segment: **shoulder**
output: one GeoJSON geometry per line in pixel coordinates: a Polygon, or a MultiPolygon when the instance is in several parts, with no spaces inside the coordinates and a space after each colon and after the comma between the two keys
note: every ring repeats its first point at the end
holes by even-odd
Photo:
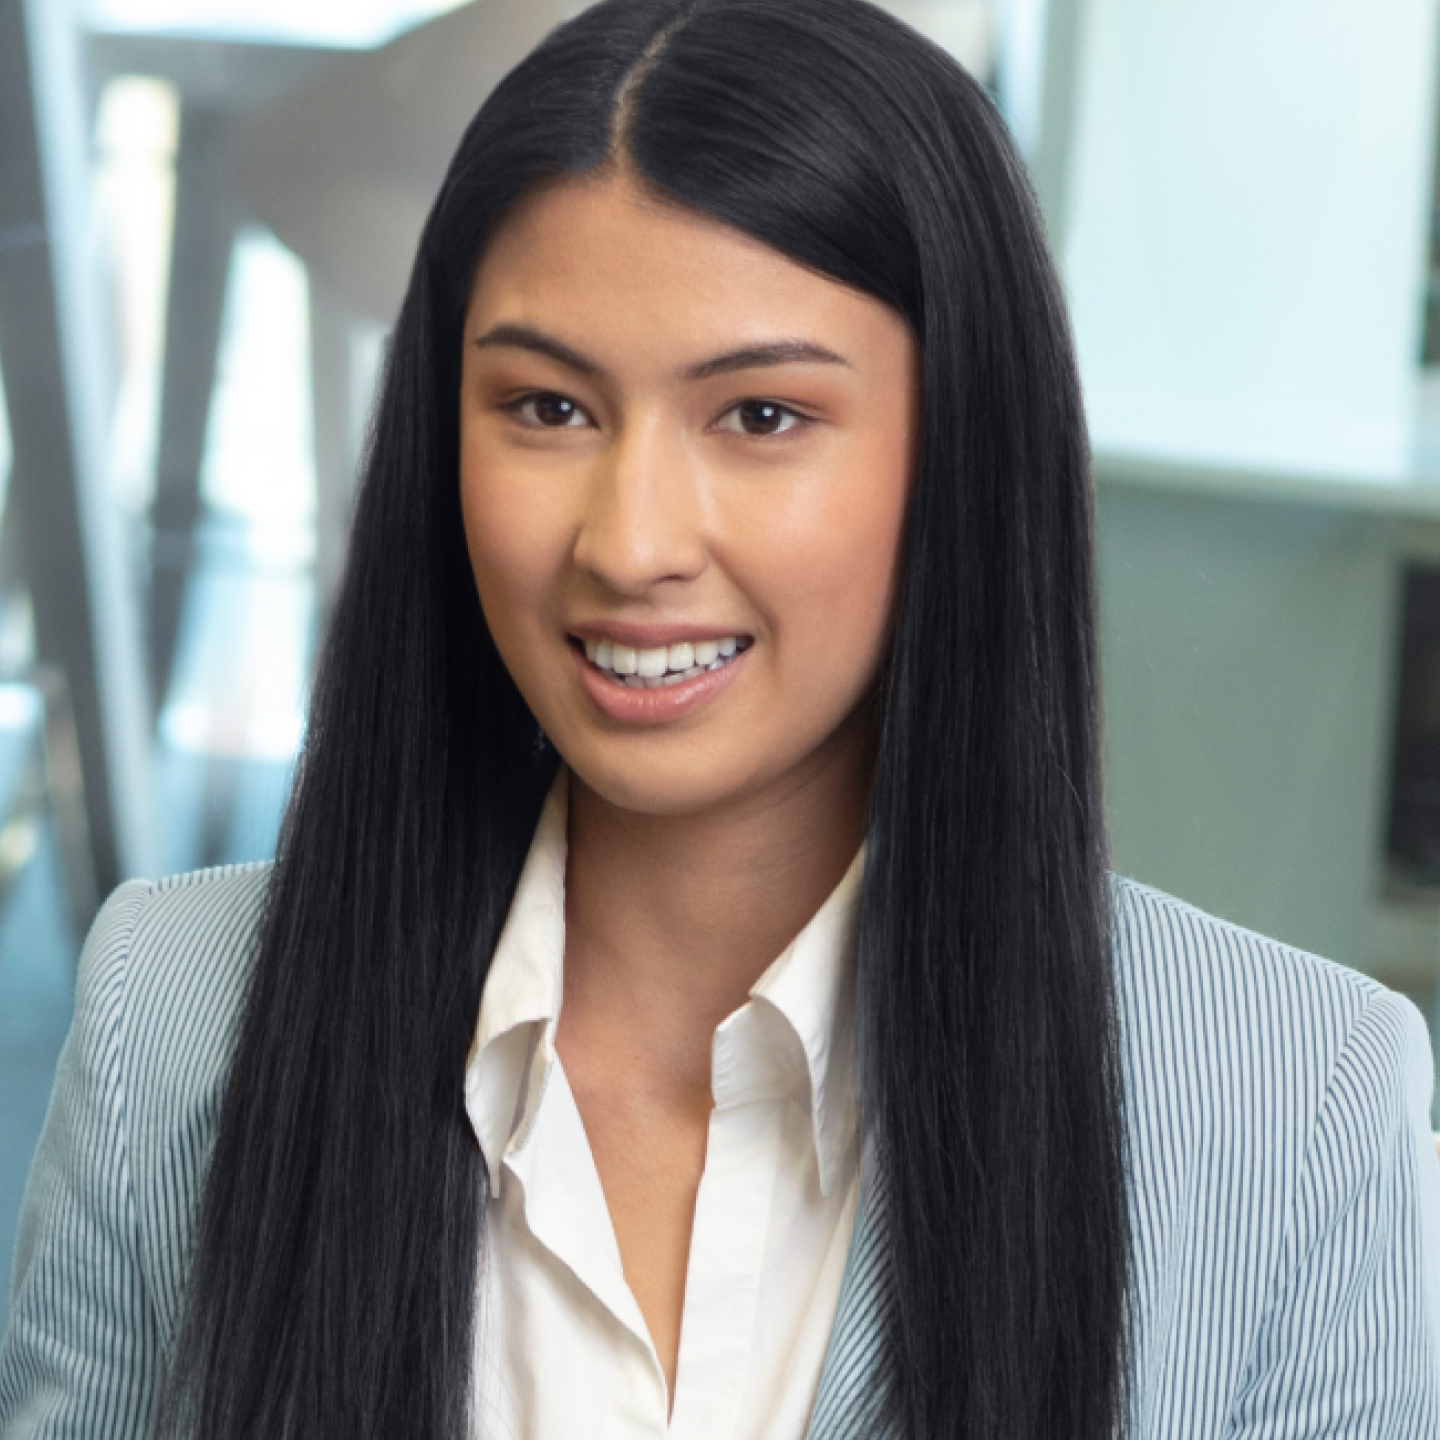
{"type": "Polygon", "coordinates": [[[181,1287],[181,1265],[193,1212],[208,1159],[272,866],[263,863],[195,872],[154,882],[129,881],[105,903],[87,940],[77,984],[77,1028],[84,1027],[108,1052],[109,1084],[123,1113],[123,1133],[142,1260],[164,1314],[181,1287]]]}
{"type": "Polygon", "coordinates": [[[0,1350],[0,1432],[96,1434],[96,1416],[106,1415],[105,1433],[145,1434],[180,1299],[191,1234],[269,874],[267,866],[249,866],[182,876],[157,883],[128,881],[109,897],[92,926],[81,957],[72,1027],[60,1058],[47,1117],[32,1166],[17,1233],[11,1323],[0,1350]]]}
{"type": "MultiPolygon", "coordinates": [[[[1381,1355],[1403,1355],[1403,1373],[1388,1374],[1378,1389],[1418,1415],[1432,1416],[1440,1386],[1440,1179],[1428,1130],[1433,1068],[1426,1025],[1411,1002],[1352,970],[1230,924],[1160,892],[1117,877],[1114,883],[1115,952],[1120,1005],[1136,1316],[1136,1397],[1146,1434],[1185,1429],[1173,1397],[1185,1391],[1198,1349],[1205,1350],[1205,1396],[1190,1401],[1226,1413],[1284,1414],[1286,1400],[1308,1393],[1291,1372],[1363,1365],[1379,1374],[1381,1355]]],[[[1429,1419],[1382,1432],[1429,1435],[1429,1419]]]]}
{"type": "Polygon", "coordinates": [[[1246,1273],[1259,1285],[1276,1262],[1308,1186],[1360,1182],[1397,1146],[1428,1145],[1428,1113],[1433,1077],[1427,1028],[1414,1004],[1351,969],[1246,930],[1147,887],[1117,878],[1114,888],[1115,940],[1132,1191],[1142,1248],[1168,1254],[1181,1236],[1205,1253],[1227,1254],[1216,1273],[1246,1273]]]}
{"type": "Polygon", "coordinates": [[[217,1079],[226,1062],[243,998],[271,869],[267,862],[194,872],[154,882],[132,881],[120,886],[103,907],[86,942],[77,985],[77,1015],[98,1005],[114,1027],[121,1081],[130,1098],[131,1143],[144,1144],[146,1126],[164,1119],[160,1112],[217,1079]]]}
{"type": "Polygon", "coordinates": [[[1247,930],[1152,889],[1117,876],[1113,886],[1116,960],[1128,1098],[1138,1140],[1162,1143],[1152,1132],[1163,1116],[1167,1145],[1183,1140],[1247,1152],[1253,1147],[1268,1148],[1273,1166],[1282,1152],[1297,1161],[1323,1105],[1352,1066],[1375,1072],[1368,1104],[1403,1102],[1428,1110],[1432,1073],[1427,1027],[1412,1002],[1353,970],[1247,930]]]}
{"type": "MultiPolygon", "coordinates": [[[[75,1037],[94,1053],[103,1048],[119,1070],[111,1079],[134,1096],[138,1092],[190,1087],[196,1077],[223,1061],[242,1000],[271,866],[261,863],[195,872],[158,881],[128,880],[109,896],[93,923],[81,954],[76,987],[75,1037]]],[[[132,1110],[131,1124],[144,1124],[145,1114],[132,1110]]]]}
{"type": "Polygon", "coordinates": [[[263,863],[192,872],[156,882],[131,882],[117,890],[99,915],[85,953],[113,986],[123,978],[125,1048],[133,1067],[170,1071],[225,1048],[241,1003],[272,866],[263,863]]]}
{"type": "Polygon", "coordinates": [[[1207,1086],[1241,1084],[1279,1066],[1294,1083],[1306,1078],[1324,1087],[1345,1047],[1371,1033],[1400,1044],[1425,1036],[1424,1022],[1412,1003],[1354,970],[1229,923],[1159,891],[1117,876],[1112,885],[1117,972],[1122,1018],[1134,1060],[1158,1061],[1160,1049],[1173,1060],[1188,1059],[1204,1071],[1207,1086]]]}

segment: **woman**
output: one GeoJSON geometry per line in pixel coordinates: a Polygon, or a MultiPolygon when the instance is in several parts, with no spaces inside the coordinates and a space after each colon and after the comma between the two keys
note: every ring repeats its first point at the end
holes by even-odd
{"type": "Polygon", "coordinates": [[[1417,1012],[1373,983],[1108,876],[1099,784],[1088,465],[1079,392],[1061,299],[1023,172],[985,95],[943,54],[860,0],[607,0],[560,29],[498,87],[466,133],[428,223],[389,357],[340,596],[277,864],[121,888],[88,940],[76,1019],[28,1198],[0,1394],[5,1436],[203,1436],[720,1435],[782,1437],[1432,1436],[1440,1430],[1440,1176],[1428,1147],[1429,1047],[1417,1012]]]}

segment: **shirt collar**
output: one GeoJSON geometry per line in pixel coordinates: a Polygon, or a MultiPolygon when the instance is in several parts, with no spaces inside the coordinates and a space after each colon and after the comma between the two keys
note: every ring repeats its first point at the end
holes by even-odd
{"type": "Polygon", "coordinates": [[[501,1160],[511,1139],[528,1133],[554,1053],[554,1033],[561,1006],[565,921],[564,887],[567,847],[568,771],[562,763],[548,793],[483,988],[477,1025],[467,1063],[465,1085],[466,1109],[487,1164],[492,1194],[499,1194],[501,1160]]]}
{"type": "Polygon", "coordinates": [[[828,1195],[841,1178],[857,1126],[858,1112],[854,1074],[854,959],[865,848],[862,844],[841,880],[809,922],[752,986],[750,996],[774,1008],[787,1022],[803,1048],[809,1080],[810,1107],[822,1191],[828,1195]]]}
{"type": "MultiPolygon", "coordinates": [[[[567,852],[568,770],[562,763],[547,796],[484,985],[477,1024],[465,1070],[466,1109],[486,1162],[492,1194],[499,1194],[504,1156],[527,1141],[555,1057],[554,1037],[562,1000],[565,933],[564,884],[567,852]]],[[[785,1023],[782,1027],[803,1050],[820,1183],[826,1194],[842,1179],[858,1123],[854,1076],[854,954],[864,856],[863,843],[843,878],[810,921],[758,979],[749,994],[785,1023]]],[[[751,1011],[749,1004],[728,1017],[717,1030],[717,1039],[751,1011]]]]}

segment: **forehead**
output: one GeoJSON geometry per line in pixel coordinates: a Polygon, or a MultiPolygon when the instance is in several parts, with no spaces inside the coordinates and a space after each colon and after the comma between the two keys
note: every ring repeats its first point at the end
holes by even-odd
{"type": "Polygon", "coordinates": [[[805,333],[862,348],[909,336],[904,320],[878,300],[810,270],[745,232],[647,191],[628,174],[613,169],[549,182],[521,199],[498,226],[477,266],[467,327],[471,332],[511,320],[554,327],[600,340],[643,336],[701,349],[720,340],[785,332],[805,333]]]}

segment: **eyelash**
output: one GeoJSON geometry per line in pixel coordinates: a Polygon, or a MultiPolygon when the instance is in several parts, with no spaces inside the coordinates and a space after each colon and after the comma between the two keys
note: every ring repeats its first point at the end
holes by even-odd
{"type": "MultiPolygon", "coordinates": [[[[811,423],[811,418],[791,407],[776,401],[754,397],[748,397],[731,405],[721,415],[721,420],[748,405],[757,405],[775,409],[791,421],[781,430],[768,434],[754,434],[738,429],[733,431],[753,439],[768,439],[791,433],[811,423]]],[[[572,406],[577,413],[587,415],[582,406],[559,392],[532,391],[502,405],[502,410],[520,419],[526,407],[542,400],[556,400],[572,406]]],[[[532,421],[521,420],[530,428],[560,431],[569,428],[580,428],[569,425],[548,426],[532,421]]]]}

